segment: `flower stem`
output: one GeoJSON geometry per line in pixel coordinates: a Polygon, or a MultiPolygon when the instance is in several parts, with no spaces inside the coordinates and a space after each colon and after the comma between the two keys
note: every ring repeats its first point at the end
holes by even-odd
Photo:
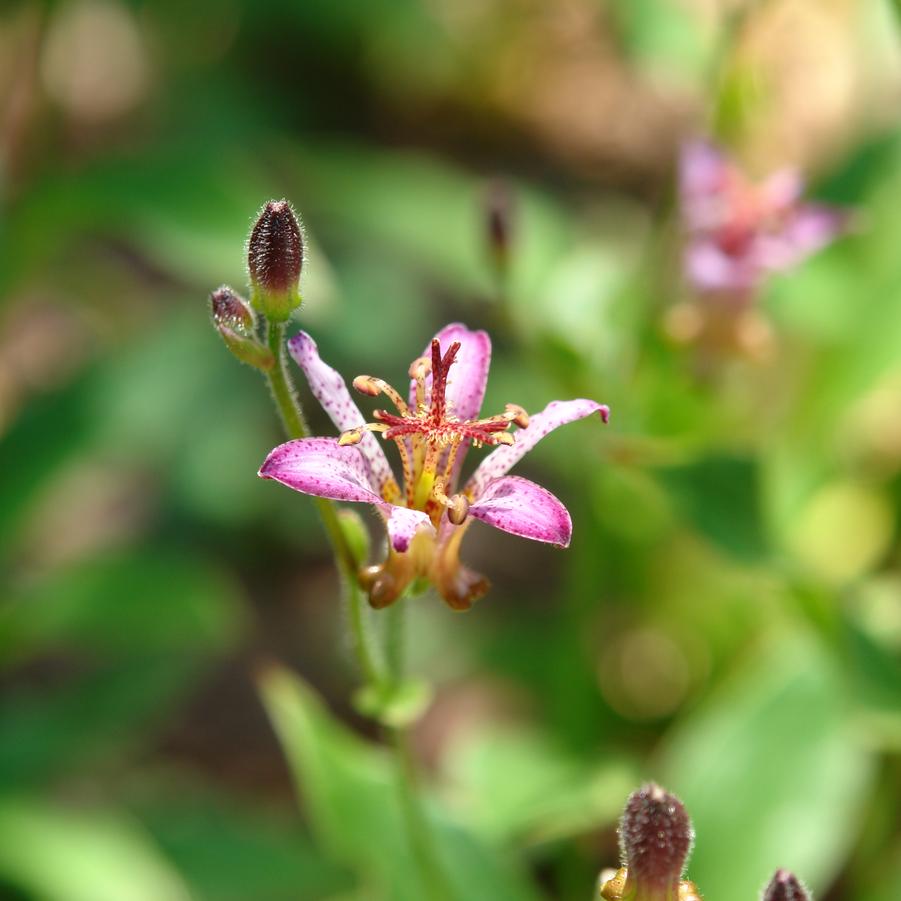
{"type": "MultiPolygon", "coordinates": [[[[454,894],[439,855],[432,824],[429,820],[423,804],[422,792],[408,727],[396,726],[387,729],[397,762],[401,810],[405,821],[411,848],[417,861],[431,901],[452,901],[454,894]]],[[[389,608],[385,636],[385,657],[389,667],[389,677],[395,686],[400,685],[404,677],[406,640],[405,635],[406,608],[412,598],[403,596],[389,608]]]]}
{"type": "MultiPolygon", "coordinates": [[[[388,614],[386,624],[386,674],[372,647],[363,596],[356,576],[357,562],[343,532],[334,504],[326,499],[314,498],[332,547],[340,573],[354,652],[365,680],[370,685],[400,684],[404,674],[404,629],[405,599],[398,600],[388,614]]],[[[386,727],[396,757],[401,806],[412,849],[422,872],[431,901],[452,901],[454,896],[439,859],[430,824],[422,805],[418,777],[407,730],[402,727],[386,727]]],[[[308,436],[309,430],[297,395],[287,370],[284,352],[285,323],[268,321],[267,326],[267,342],[276,363],[266,374],[269,387],[284,428],[289,438],[300,439],[308,436]]]]}
{"type": "MultiPolygon", "coordinates": [[[[327,499],[314,498],[317,507],[335,556],[341,579],[347,617],[350,627],[353,649],[365,681],[370,684],[381,684],[383,680],[381,669],[371,645],[371,638],[367,627],[363,595],[356,576],[357,563],[340,524],[334,504],[327,499]]],[[[284,348],[285,323],[267,321],[267,341],[276,363],[266,374],[271,393],[286,433],[291,440],[308,437],[309,430],[297,395],[286,367],[284,348]]]]}

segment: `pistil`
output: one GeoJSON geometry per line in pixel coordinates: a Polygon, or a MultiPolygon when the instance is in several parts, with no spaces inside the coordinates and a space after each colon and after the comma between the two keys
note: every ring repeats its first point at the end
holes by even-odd
{"type": "Polygon", "coordinates": [[[449,521],[461,524],[468,516],[469,500],[461,494],[446,495],[447,488],[455,481],[455,469],[460,447],[469,441],[473,446],[514,444],[514,436],[508,430],[513,423],[524,429],[529,423],[528,413],[519,405],[507,404],[503,414],[480,419],[459,420],[447,402],[448,375],[460,349],[460,342],[453,342],[443,354],[439,342],[433,340],[428,357],[420,357],[411,364],[409,374],[414,383],[415,404],[409,404],[398,391],[382,379],[366,375],[354,378],[353,387],[370,398],[384,395],[391,400],[397,412],[377,408],[373,414],[374,422],[343,432],[338,444],[353,445],[358,443],[366,431],[380,432],[385,440],[392,440],[396,444],[403,468],[405,502],[408,507],[429,512],[436,524],[447,508],[449,521]],[[426,382],[431,375],[431,390],[426,382]]]}

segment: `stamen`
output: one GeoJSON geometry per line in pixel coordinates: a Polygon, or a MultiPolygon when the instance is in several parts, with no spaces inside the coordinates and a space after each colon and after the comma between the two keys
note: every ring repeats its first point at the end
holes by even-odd
{"type": "Polygon", "coordinates": [[[507,403],[505,407],[505,415],[510,416],[510,421],[522,429],[528,428],[530,420],[528,413],[521,405],[507,403]]]}
{"type": "Polygon", "coordinates": [[[362,374],[353,380],[353,387],[359,392],[368,396],[375,397],[383,393],[393,402],[401,415],[406,415],[410,412],[408,406],[397,390],[384,380],[362,374]]]}
{"type": "Polygon", "coordinates": [[[469,513],[470,503],[468,499],[462,494],[455,494],[449,500],[447,507],[447,516],[449,521],[454,525],[461,525],[466,519],[469,513]]]}
{"type": "Polygon", "coordinates": [[[415,391],[416,405],[417,409],[423,408],[425,404],[425,380],[431,371],[431,362],[429,358],[425,357],[420,357],[413,361],[409,370],[409,375],[416,383],[415,391]]]}
{"type": "Polygon", "coordinates": [[[350,446],[358,444],[362,439],[364,433],[368,431],[373,432],[386,432],[390,426],[376,423],[367,423],[367,424],[347,430],[339,435],[338,442],[339,446],[350,446]]]}

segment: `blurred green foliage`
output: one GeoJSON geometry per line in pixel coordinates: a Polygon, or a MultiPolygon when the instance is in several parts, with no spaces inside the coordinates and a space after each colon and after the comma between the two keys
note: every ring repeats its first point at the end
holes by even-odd
{"type": "MultiPolygon", "coordinates": [[[[698,830],[690,875],[712,901],[752,899],[775,866],[794,867],[822,898],[885,901],[900,896],[901,586],[897,529],[901,506],[901,148],[895,104],[901,60],[894,1],[763,3],[729,30],[713,4],[654,0],[458,3],[397,0],[339,3],[19,1],[0,10],[0,668],[0,896],[27,901],[422,899],[422,887],[400,827],[392,765],[348,700],[356,684],[338,611],[336,578],[311,504],[255,477],[280,428],[256,373],[231,361],[208,322],[204,297],[223,280],[244,287],[242,247],[253,215],[266,198],[288,196],[303,214],[310,249],[297,325],[313,332],[324,357],[348,378],[369,371],[398,383],[433,331],[454,318],[492,332],[495,355],[485,408],[586,395],[611,404],[612,424],[580,423],[546,440],[522,466],[568,503],[575,525],[573,547],[562,553],[482,529],[463,553],[495,586],[469,615],[455,616],[429,595],[415,605],[410,642],[413,671],[436,682],[436,696],[415,737],[429,774],[429,809],[459,899],[587,899],[601,867],[617,863],[614,821],[628,790],[653,777],[684,797],[698,830]],[[670,193],[677,145],[712,119],[754,170],[801,162],[813,175],[813,194],[855,210],[849,236],[767,287],[759,305],[776,338],[763,359],[673,343],[662,323],[683,294],[670,193]],[[500,291],[485,247],[484,188],[502,174],[516,199],[510,274],[500,291]]],[[[325,417],[304,394],[316,433],[333,433],[325,417]]]]}

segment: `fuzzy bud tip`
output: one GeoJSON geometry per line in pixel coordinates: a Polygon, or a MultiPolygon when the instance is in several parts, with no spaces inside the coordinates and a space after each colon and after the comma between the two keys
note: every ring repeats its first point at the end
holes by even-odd
{"type": "Polygon", "coordinates": [[[263,312],[274,318],[286,318],[290,311],[299,304],[298,287],[304,256],[304,242],[299,222],[289,202],[285,199],[266,203],[252,228],[247,247],[248,271],[255,295],[255,301],[263,312]]]}
{"type": "Polygon", "coordinates": [[[667,898],[669,892],[675,894],[692,845],[693,833],[691,822],[684,805],[679,799],[656,784],[650,783],[635,791],[628,799],[620,824],[620,839],[624,858],[629,870],[630,880],[634,882],[639,896],[667,898]]]}
{"type": "Polygon", "coordinates": [[[774,875],[764,892],[762,901],[811,901],[811,896],[793,873],[779,868],[774,875]]]}

